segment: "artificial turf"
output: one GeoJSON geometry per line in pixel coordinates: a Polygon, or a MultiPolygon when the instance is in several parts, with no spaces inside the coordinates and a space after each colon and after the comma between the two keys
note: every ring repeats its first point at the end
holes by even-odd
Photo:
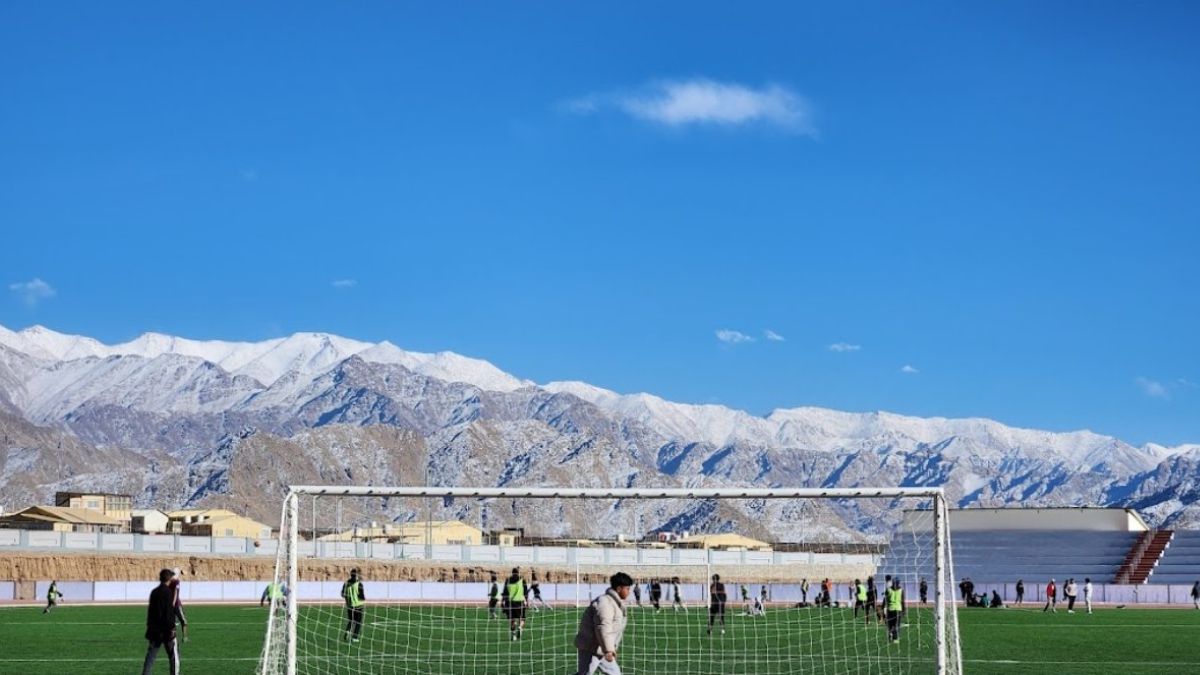
{"type": "MultiPolygon", "coordinates": [[[[909,610],[899,645],[888,642],[884,627],[853,619],[848,609],[769,609],[766,617],[750,617],[731,610],[726,635],[706,636],[704,609],[693,607],[688,614],[633,608],[620,657],[623,672],[633,675],[731,675],[737,673],[925,673],[934,671],[932,614],[927,610],[909,610]]],[[[559,675],[574,671],[575,657],[572,642],[580,610],[568,607],[532,614],[520,641],[512,642],[504,619],[488,619],[487,609],[369,605],[361,642],[344,642],[340,608],[329,606],[305,607],[299,621],[301,673],[402,673],[518,675],[559,675]]],[[[1052,673],[1058,675],[1101,673],[1139,674],[1200,672],[1200,611],[1100,608],[1093,614],[1044,614],[1035,608],[997,610],[959,609],[964,672],[972,674],[1052,673]]],[[[98,675],[139,673],[145,649],[142,606],[62,606],[46,616],[38,608],[0,608],[0,673],[39,674],[81,673],[98,675]]],[[[267,611],[254,606],[189,605],[190,642],[181,646],[184,673],[210,675],[254,674],[262,646],[267,611]]],[[[160,654],[156,672],[168,672],[165,656],[160,654]]]]}

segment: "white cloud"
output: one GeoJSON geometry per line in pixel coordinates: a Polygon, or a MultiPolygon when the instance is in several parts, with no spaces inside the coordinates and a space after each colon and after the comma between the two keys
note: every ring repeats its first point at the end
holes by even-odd
{"type": "Polygon", "coordinates": [[[765,338],[769,341],[781,342],[786,341],[786,338],[773,330],[768,329],[764,331],[765,338]]]}
{"type": "Polygon", "coordinates": [[[1200,387],[1198,384],[1185,378],[1177,378],[1177,384],[1180,386],[1190,388],[1196,388],[1200,387]]]}
{"type": "Polygon", "coordinates": [[[910,364],[906,364],[900,368],[900,372],[904,374],[917,374],[921,371],[915,367],[910,364]]]}
{"type": "Polygon", "coordinates": [[[52,298],[56,295],[56,290],[47,283],[39,278],[35,278],[29,281],[10,283],[9,286],[10,291],[17,295],[27,306],[34,307],[40,302],[47,299],[52,298]]]}
{"type": "Polygon", "coordinates": [[[1166,386],[1159,382],[1142,376],[1135,378],[1135,383],[1138,387],[1146,396],[1168,400],[1170,399],[1170,392],[1166,386]]]}
{"type": "Polygon", "coordinates": [[[816,136],[809,105],[805,99],[785,86],[773,84],[757,88],[736,83],[719,82],[702,78],[687,80],[669,80],[654,82],[634,92],[614,94],[594,94],[562,103],[563,109],[578,114],[591,114],[607,107],[615,108],[633,117],[672,127],[678,127],[696,124],[735,127],[751,124],[768,124],[792,133],[816,136]]]}
{"type": "Polygon", "coordinates": [[[838,342],[829,345],[828,350],[841,353],[846,352],[855,352],[861,350],[861,345],[842,342],[838,342]]]}
{"type": "Polygon", "coordinates": [[[358,282],[354,279],[340,279],[332,281],[332,286],[337,289],[349,289],[355,287],[358,282]]]}
{"type": "Polygon", "coordinates": [[[737,330],[723,329],[715,331],[717,339],[722,342],[728,344],[740,344],[754,341],[754,338],[737,330]]]}

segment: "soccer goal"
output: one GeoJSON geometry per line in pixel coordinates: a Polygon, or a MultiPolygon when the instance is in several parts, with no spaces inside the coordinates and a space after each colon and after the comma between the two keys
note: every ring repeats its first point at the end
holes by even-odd
{"type": "Polygon", "coordinates": [[[284,501],[267,629],[259,670],[262,675],[310,675],[331,673],[556,675],[575,672],[577,657],[574,640],[583,607],[607,590],[611,575],[623,571],[636,581],[625,603],[628,623],[616,659],[623,673],[662,675],[836,673],[962,673],[945,502],[939,488],[820,489],[606,489],[293,486],[284,501]]]}

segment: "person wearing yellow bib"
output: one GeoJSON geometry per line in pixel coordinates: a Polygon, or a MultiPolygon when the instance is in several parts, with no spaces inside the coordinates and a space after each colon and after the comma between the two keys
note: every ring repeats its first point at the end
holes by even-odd
{"type": "Polygon", "coordinates": [[[892,579],[891,586],[885,590],[886,619],[889,637],[892,643],[899,643],[901,621],[905,607],[904,593],[901,587],[899,576],[892,579]]]}
{"type": "Polygon", "coordinates": [[[58,589],[56,580],[53,580],[47,592],[47,606],[43,609],[43,614],[49,614],[58,604],[58,600],[64,597],[62,593],[58,589]]]}
{"type": "Polygon", "coordinates": [[[360,640],[364,615],[365,595],[359,569],[353,568],[349,578],[343,585],[341,593],[347,613],[347,622],[345,630],[345,640],[356,643],[360,640]]]}
{"type": "Polygon", "coordinates": [[[269,601],[274,608],[277,600],[282,605],[282,601],[286,599],[286,587],[282,584],[271,581],[266,586],[260,598],[260,608],[265,606],[269,601]]]}
{"type": "Polygon", "coordinates": [[[853,614],[856,619],[861,608],[866,615],[867,611],[867,587],[860,579],[855,579],[854,586],[855,592],[854,599],[853,614]]]}
{"type": "Polygon", "coordinates": [[[506,580],[502,592],[505,610],[510,622],[510,634],[511,640],[515,641],[521,638],[525,622],[525,602],[528,588],[524,580],[520,577],[519,568],[513,568],[512,573],[506,580]]]}

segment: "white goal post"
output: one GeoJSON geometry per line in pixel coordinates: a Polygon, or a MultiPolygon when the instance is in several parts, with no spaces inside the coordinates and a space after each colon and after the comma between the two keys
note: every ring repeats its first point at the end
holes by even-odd
{"type": "Polygon", "coordinates": [[[941,488],[697,488],[407,487],[292,485],[283,503],[266,636],[258,672],[262,675],[312,675],[328,673],[574,673],[574,638],[582,607],[605,589],[609,575],[625,571],[636,580],[627,604],[629,620],[618,659],[624,674],[892,672],[962,674],[946,501],[941,488]],[[856,521],[874,530],[870,540],[849,541],[830,524],[856,521]],[[885,571],[903,600],[898,612],[882,578],[885,571]],[[509,592],[526,595],[524,601],[509,602],[509,592]]]}

